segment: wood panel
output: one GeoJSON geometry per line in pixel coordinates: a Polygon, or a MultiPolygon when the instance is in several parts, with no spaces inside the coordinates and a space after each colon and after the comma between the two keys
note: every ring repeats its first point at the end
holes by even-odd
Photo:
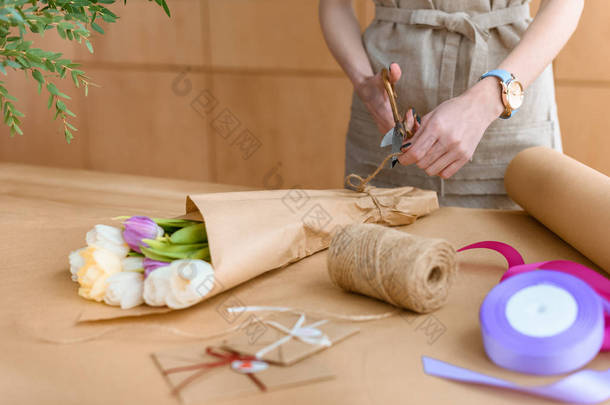
{"type": "Polygon", "coordinates": [[[216,181],[223,183],[242,184],[268,188],[313,187],[337,188],[343,185],[344,147],[351,94],[351,85],[346,78],[304,77],[277,77],[273,75],[215,74],[213,78],[214,93],[221,102],[212,124],[216,139],[217,171],[216,181]],[[256,137],[259,147],[249,151],[247,147],[240,148],[246,141],[242,131],[249,131],[251,136],[256,137]],[[215,125],[224,117],[233,117],[241,123],[231,133],[228,126],[215,125]]]}
{"type": "Polygon", "coordinates": [[[98,61],[102,63],[135,64],[172,64],[201,66],[210,62],[205,56],[208,52],[204,48],[205,43],[203,33],[206,28],[201,19],[203,0],[172,0],[169,4],[171,11],[171,18],[167,17],[161,8],[145,0],[131,0],[124,5],[121,0],[110,8],[120,17],[115,23],[108,24],[99,22],[105,31],[103,36],[94,31],[91,41],[94,48],[94,54],[89,53],[85,47],[79,47],[77,55],[80,60],[86,61],[95,67],[98,61]]]}
{"type": "Polygon", "coordinates": [[[8,129],[0,121],[0,160],[9,161],[15,161],[32,164],[81,168],[87,166],[87,139],[88,127],[86,119],[83,119],[84,95],[82,89],[76,89],[70,80],[60,84],[56,82],[59,89],[73,99],[66,101],[67,108],[77,114],[77,118],[68,120],[80,130],[74,133],[75,138],[70,145],[66,143],[63,132],[63,125],[61,119],[54,120],[54,111],[47,108],[48,93],[44,88],[41,94],[37,94],[37,83],[30,78],[26,78],[22,72],[10,72],[8,78],[5,82],[9,92],[17,97],[18,101],[14,103],[20,111],[24,113],[21,128],[25,135],[10,137],[8,129]]]}
{"type": "Polygon", "coordinates": [[[559,115],[565,153],[586,164],[610,176],[610,135],[610,123],[608,115],[603,106],[610,97],[610,86],[602,87],[575,85],[557,85],[557,95],[559,102],[559,115]]]}
{"type": "Polygon", "coordinates": [[[97,170],[196,180],[208,180],[210,170],[208,156],[209,147],[205,117],[201,110],[199,92],[206,88],[207,76],[201,73],[191,73],[184,76],[177,72],[118,71],[92,69],[91,73],[104,83],[104,87],[91,93],[87,105],[86,114],[89,130],[87,134],[91,167],[97,170]]]}
{"type": "Polygon", "coordinates": [[[311,69],[326,69],[339,72],[340,68],[332,57],[325,44],[319,27],[317,9],[317,1],[245,0],[209,0],[210,17],[211,52],[214,65],[242,69],[253,68],[306,70],[311,69]]]}
{"type": "Polygon", "coordinates": [[[555,73],[557,81],[586,81],[610,83],[610,10],[607,0],[586,0],[583,12],[578,28],[555,61],[555,73]]]}

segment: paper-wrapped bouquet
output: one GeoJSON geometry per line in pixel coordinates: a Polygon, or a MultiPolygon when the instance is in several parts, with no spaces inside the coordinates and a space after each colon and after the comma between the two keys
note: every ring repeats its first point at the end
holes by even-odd
{"type": "Polygon", "coordinates": [[[346,190],[304,190],[300,189],[202,194],[187,196],[186,215],[178,219],[163,219],[138,216],[122,218],[122,228],[98,224],[86,235],[87,247],[70,253],[70,269],[73,280],[79,283],[79,293],[82,297],[122,308],[122,316],[129,316],[141,304],[156,307],[176,309],[188,307],[270,270],[282,267],[328,247],[332,233],[341,231],[344,226],[356,223],[377,223],[389,226],[407,225],[438,208],[436,193],[409,187],[389,189],[367,187],[361,192],[346,190]]]}

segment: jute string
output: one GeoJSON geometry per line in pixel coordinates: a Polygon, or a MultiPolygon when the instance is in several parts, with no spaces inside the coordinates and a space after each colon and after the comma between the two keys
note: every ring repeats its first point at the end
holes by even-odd
{"type": "Polygon", "coordinates": [[[346,227],[334,235],[331,241],[327,257],[329,276],[334,284],[348,291],[355,292],[387,302],[395,306],[412,310],[419,313],[425,313],[438,309],[447,302],[449,290],[455,278],[456,272],[456,253],[453,247],[445,240],[421,237],[378,225],[372,224],[354,224],[346,227]]]}
{"type": "Polygon", "coordinates": [[[361,192],[365,191],[369,182],[376,177],[376,176],[394,156],[395,158],[403,153],[393,153],[386,156],[382,162],[378,166],[375,171],[365,178],[353,173],[346,176],[345,180],[345,184],[346,184],[355,190],[361,192]],[[356,184],[352,183],[352,179],[355,179],[360,183],[356,184]]]}

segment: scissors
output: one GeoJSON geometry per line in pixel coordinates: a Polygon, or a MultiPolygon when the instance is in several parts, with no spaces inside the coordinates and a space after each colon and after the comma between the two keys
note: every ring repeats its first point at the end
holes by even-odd
{"type": "MultiPolygon", "coordinates": [[[[382,73],[382,77],[385,89],[388,95],[395,124],[396,125],[385,134],[381,142],[380,147],[386,147],[392,145],[391,149],[392,153],[400,153],[403,146],[403,142],[413,137],[413,132],[405,127],[404,122],[400,117],[398,110],[395,91],[392,83],[390,82],[388,69],[383,68],[382,73]]],[[[392,169],[398,161],[398,157],[392,157],[391,165],[392,169]]]]}

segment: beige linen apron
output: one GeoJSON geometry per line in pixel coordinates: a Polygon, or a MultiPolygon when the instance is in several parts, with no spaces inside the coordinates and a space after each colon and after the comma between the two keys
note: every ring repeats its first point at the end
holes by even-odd
{"type": "MultiPolygon", "coordinates": [[[[376,0],[376,17],[363,34],[363,42],[374,71],[378,72],[392,62],[399,63],[402,69],[402,77],[396,85],[401,112],[412,105],[421,116],[428,113],[442,102],[460,94],[475,83],[483,73],[496,67],[517,44],[530,23],[529,0],[376,0]]],[[[392,187],[409,185],[438,191],[441,205],[451,205],[488,208],[515,208],[514,203],[507,197],[503,184],[504,172],[509,161],[521,150],[532,146],[541,145],[561,150],[561,141],[557,116],[552,68],[550,64],[526,91],[523,107],[508,120],[497,119],[487,129],[472,158],[459,172],[447,180],[429,176],[415,165],[384,168],[371,183],[380,187],[392,187]]],[[[346,174],[353,173],[364,175],[370,174],[391,150],[379,147],[381,136],[373,120],[358,96],[354,92],[346,144],[346,174]]]]}

